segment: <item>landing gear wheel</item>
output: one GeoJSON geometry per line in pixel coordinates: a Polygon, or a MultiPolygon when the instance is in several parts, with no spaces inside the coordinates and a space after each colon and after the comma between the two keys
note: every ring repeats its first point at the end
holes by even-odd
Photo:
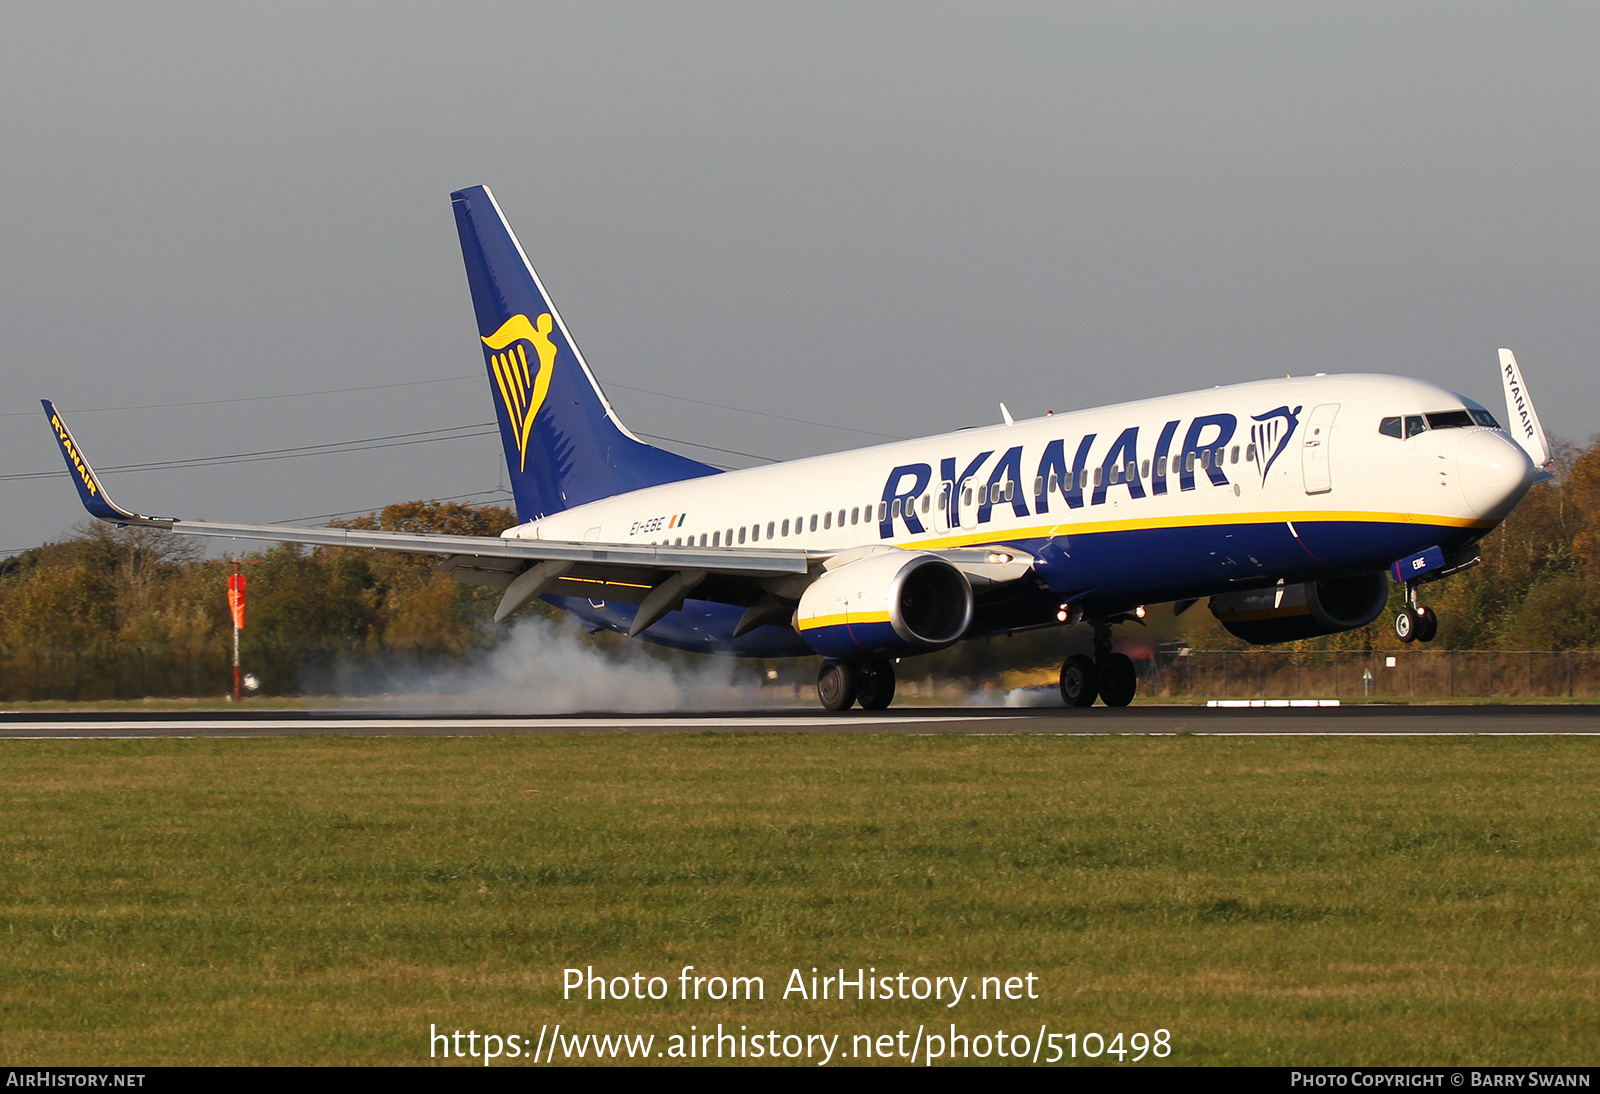
{"type": "Polygon", "coordinates": [[[1415,610],[1408,606],[1401,609],[1395,617],[1394,628],[1397,638],[1404,643],[1411,643],[1417,639],[1420,626],[1418,616],[1415,610]]]}
{"type": "Polygon", "coordinates": [[[858,674],[857,700],[863,710],[883,710],[889,707],[894,697],[896,682],[892,661],[879,659],[856,666],[858,674]]]}
{"type": "Polygon", "coordinates": [[[1066,704],[1073,707],[1090,707],[1098,696],[1099,678],[1094,662],[1085,655],[1072,655],[1064,661],[1060,675],[1060,692],[1066,704]]]}
{"type": "Polygon", "coordinates": [[[858,686],[859,674],[855,666],[846,662],[827,660],[821,665],[817,685],[818,698],[825,709],[836,712],[848,709],[855,700],[858,686]]]}
{"type": "Polygon", "coordinates": [[[1112,653],[1098,668],[1101,701],[1108,707],[1125,707],[1133,700],[1137,689],[1137,672],[1130,658],[1120,653],[1112,653]]]}
{"type": "Polygon", "coordinates": [[[1436,637],[1438,628],[1438,615],[1432,609],[1424,606],[1420,606],[1415,609],[1417,617],[1417,642],[1429,643],[1436,637]]]}

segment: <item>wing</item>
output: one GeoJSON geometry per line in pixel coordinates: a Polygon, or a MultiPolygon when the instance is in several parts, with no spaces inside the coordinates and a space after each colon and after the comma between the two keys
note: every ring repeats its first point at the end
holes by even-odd
{"type": "Polygon", "coordinates": [[[441,565],[458,581],[506,589],[495,617],[498,622],[535,597],[547,593],[640,604],[634,632],[642,631],[681,602],[685,595],[746,606],[758,601],[774,579],[805,579],[815,563],[819,567],[825,555],[796,550],[657,547],[315,527],[219,523],[140,514],[118,505],[109,495],[51,401],[41,401],[83,505],[92,516],[117,525],[157,528],[187,535],[370,549],[443,557],[441,565]]]}
{"type": "MultiPolygon", "coordinates": [[[[41,401],[84,507],[91,515],[116,525],[157,528],[186,535],[378,550],[437,556],[456,581],[504,589],[494,620],[499,622],[538,595],[553,594],[639,605],[630,633],[638,634],[681,605],[686,596],[748,608],[741,630],[787,618],[806,586],[828,569],[835,569],[873,553],[899,549],[882,545],[839,552],[774,549],[640,546],[532,539],[393,532],[341,528],[219,523],[140,514],[119,505],[108,494],[52,402],[41,401]]],[[[1020,580],[1034,569],[1034,557],[1009,546],[1001,554],[985,547],[934,551],[964,573],[976,590],[1020,580]]]]}

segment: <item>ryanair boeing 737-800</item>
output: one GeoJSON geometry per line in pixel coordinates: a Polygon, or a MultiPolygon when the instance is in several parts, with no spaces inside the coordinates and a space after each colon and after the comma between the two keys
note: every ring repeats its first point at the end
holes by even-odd
{"type": "Polygon", "coordinates": [[[1111,627],[1167,602],[1182,610],[1201,599],[1236,637],[1265,645],[1367,626],[1385,609],[1391,579],[1406,588],[1395,631],[1405,641],[1432,639],[1438,619],[1417,600],[1421,586],[1476,564],[1480,542],[1548,471],[1551,451],[1511,351],[1499,351],[1507,417],[1504,428],[1483,405],[1434,384],[1386,375],[1323,375],[1260,381],[1062,414],[1004,424],[728,473],[642,442],[618,419],[487,187],[451,195],[519,521],[497,538],[213,523],[138,515],[112,502],[52,404],[43,406],[87,510],[102,520],[190,534],[436,554],[457,580],[503,589],[496,622],[540,596],[588,623],[681,649],[749,657],[822,656],[817,694],[827,709],[888,707],[894,695],[894,660],[974,637],[1081,623],[1093,628],[1095,655],[1066,658],[1059,683],[1068,704],[1126,706],[1137,689],[1133,663],[1112,649],[1111,627]]]}

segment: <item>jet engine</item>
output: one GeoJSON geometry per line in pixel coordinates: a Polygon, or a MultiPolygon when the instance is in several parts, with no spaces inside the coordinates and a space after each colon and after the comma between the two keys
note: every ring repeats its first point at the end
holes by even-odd
{"type": "Polygon", "coordinates": [[[974,600],[970,582],[960,570],[934,553],[892,549],[861,558],[824,573],[804,591],[794,619],[803,641],[824,657],[851,660],[872,656],[924,652],[946,647],[961,638],[973,620],[974,600]]]}
{"type": "Polygon", "coordinates": [[[1368,625],[1384,610],[1389,594],[1387,574],[1375,573],[1289,585],[1280,585],[1210,597],[1209,609],[1231,634],[1253,644],[1274,644],[1337,633],[1368,625]]]}

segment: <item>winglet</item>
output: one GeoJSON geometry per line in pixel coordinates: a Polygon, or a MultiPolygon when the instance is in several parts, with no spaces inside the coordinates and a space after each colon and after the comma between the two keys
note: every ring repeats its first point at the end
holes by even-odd
{"type": "Polygon", "coordinates": [[[172,528],[173,519],[144,517],[125,510],[112,501],[50,400],[41,400],[44,409],[85,509],[94,517],[121,525],[136,525],[172,528]]]}
{"type": "Polygon", "coordinates": [[[1537,468],[1544,469],[1552,463],[1551,447],[1539,419],[1532,400],[1513,353],[1508,349],[1502,347],[1499,351],[1500,371],[1505,395],[1508,420],[1505,425],[1508,432],[1527,453],[1537,468]]]}

